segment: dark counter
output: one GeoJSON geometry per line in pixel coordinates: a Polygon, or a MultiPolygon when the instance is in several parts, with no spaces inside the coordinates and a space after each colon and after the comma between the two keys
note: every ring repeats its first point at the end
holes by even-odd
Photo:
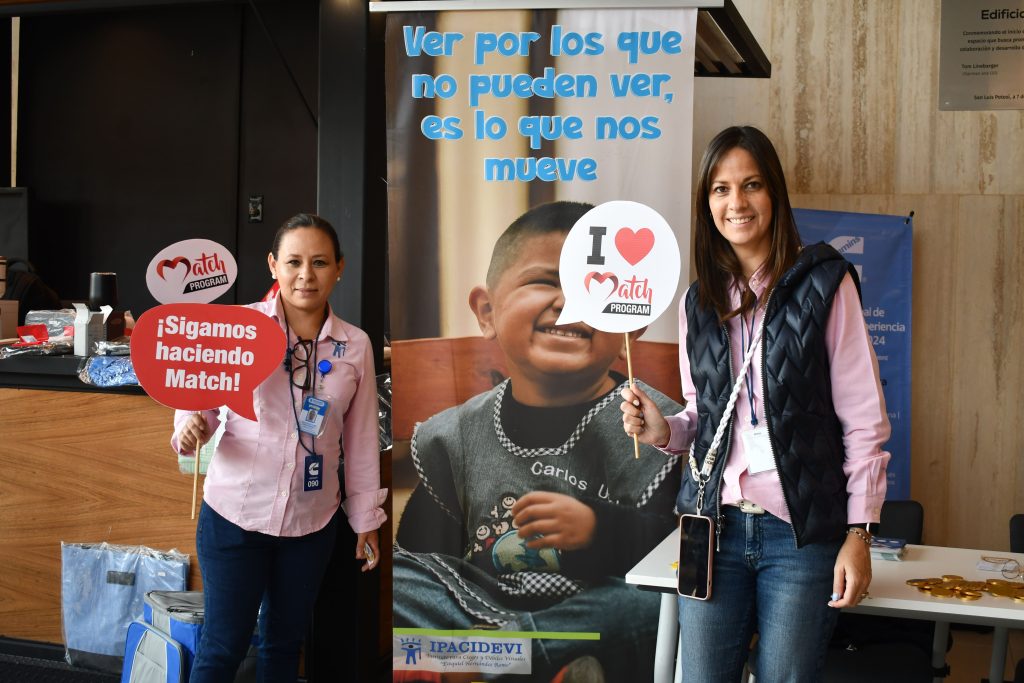
{"type": "Polygon", "coordinates": [[[60,356],[17,356],[0,360],[0,387],[48,389],[56,390],[141,395],[146,395],[140,386],[119,387],[99,387],[82,382],[78,377],[78,370],[85,357],[69,355],[60,356]]]}

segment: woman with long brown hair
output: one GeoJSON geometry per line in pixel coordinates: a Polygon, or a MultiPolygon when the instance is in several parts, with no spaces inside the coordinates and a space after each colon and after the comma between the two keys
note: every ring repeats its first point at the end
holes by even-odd
{"type": "Polygon", "coordinates": [[[669,453],[689,453],[676,509],[701,523],[710,537],[710,569],[704,586],[679,600],[682,660],[687,679],[707,683],[739,680],[754,630],[759,634],[758,681],[820,681],[824,655],[839,608],[854,605],[865,597],[871,579],[869,523],[876,523],[885,494],[888,453],[881,449],[890,433],[876,361],[862,315],[856,270],[825,243],[801,247],[781,165],[771,141],[756,127],[730,127],[710,142],[701,162],[696,194],[696,279],[680,305],[680,366],[686,409],[666,418],[639,389],[622,390],[624,431],[669,453]]]}

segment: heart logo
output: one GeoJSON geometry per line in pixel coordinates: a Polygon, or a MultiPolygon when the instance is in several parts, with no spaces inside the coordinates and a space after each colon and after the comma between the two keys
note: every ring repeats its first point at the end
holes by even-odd
{"type": "Polygon", "coordinates": [[[178,265],[183,263],[185,266],[185,273],[182,277],[183,280],[191,271],[191,264],[189,260],[181,255],[171,260],[164,259],[157,264],[156,269],[157,275],[162,279],[166,279],[163,273],[164,268],[176,269],[178,265]]]}
{"type": "MultiPolygon", "coordinates": [[[[612,272],[599,273],[595,271],[587,274],[584,279],[584,285],[587,291],[592,294],[591,289],[591,283],[595,281],[600,285],[604,285],[607,281],[611,285],[607,295],[603,298],[610,298],[615,292],[618,287],[618,279],[612,272]]],[[[605,287],[598,288],[603,291],[605,287]]]]}
{"type": "Polygon", "coordinates": [[[649,228],[642,228],[635,231],[627,227],[623,227],[615,234],[615,244],[618,251],[629,264],[634,266],[648,255],[653,247],[655,239],[654,234],[649,228]]]}

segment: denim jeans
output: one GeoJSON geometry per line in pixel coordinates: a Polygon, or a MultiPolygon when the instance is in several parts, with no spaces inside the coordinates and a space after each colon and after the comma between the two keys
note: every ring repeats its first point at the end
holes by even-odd
{"type": "Polygon", "coordinates": [[[723,506],[724,520],[720,538],[720,550],[715,553],[711,599],[705,602],[679,597],[681,660],[684,681],[695,683],[736,683],[740,678],[754,630],[759,634],[756,674],[758,683],[809,683],[821,680],[826,651],[839,611],[828,606],[833,583],[833,569],[842,541],[812,544],[797,549],[792,526],[768,513],[757,515],[747,514],[732,506],[723,506]]]}
{"type": "Polygon", "coordinates": [[[501,595],[495,578],[469,563],[447,555],[412,553],[395,547],[393,570],[393,598],[394,626],[451,630],[471,629],[482,625],[499,626],[502,630],[545,632],[600,632],[600,640],[533,639],[532,644],[532,673],[530,677],[510,676],[509,680],[548,681],[566,664],[578,657],[592,655],[601,661],[607,681],[651,681],[653,674],[653,662],[660,603],[659,593],[642,591],[616,576],[590,582],[580,593],[551,604],[527,603],[501,595]],[[444,577],[447,587],[437,577],[444,577]]]}
{"type": "Polygon", "coordinates": [[[203,502],[197,527],[197,548],[204,588],[205,622],[197,656],[190,677],[190,683],[223,683],[233,681],[238,667],[248,650],[258,615],[260,639],[257,673],[259,682],[293,682],[297,681],[299,652],[306,633],[321,581],[334,546],[337,514],[324,529],[302,537],[277,537],[244,530],[219,515],[203,502]]]}

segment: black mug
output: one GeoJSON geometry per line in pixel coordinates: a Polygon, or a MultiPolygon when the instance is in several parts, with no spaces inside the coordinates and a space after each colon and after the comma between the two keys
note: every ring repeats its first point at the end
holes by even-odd
{"type": "Polygon", "coordinates": [[[99,311],[102,306],[107,305],[116,310],[118,304],[117,283],[117,278],[116,273],[104,272],[92,272],[90,280],[90,285],[88,303],[89,309],[95,311],[99,311]]]}

